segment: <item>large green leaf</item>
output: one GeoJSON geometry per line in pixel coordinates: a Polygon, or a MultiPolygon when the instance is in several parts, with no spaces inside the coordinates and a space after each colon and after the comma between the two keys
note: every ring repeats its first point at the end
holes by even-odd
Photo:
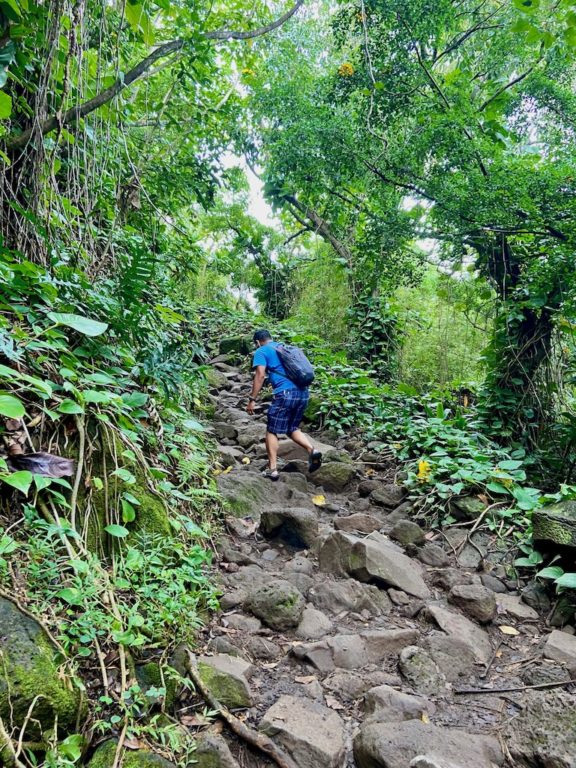
{"type": "Polygon", "coordinates": [[[15,488],[25,494],[27,494],[33,481],[33,474],[28,471],[20,471],[7,475],[1,475],[0,480],[5,483],[15,488]]]}
{"type": "Polygon", "coordinates": [[[67,414],[83,414],[83,408],[79,404],[74,401],[70,399],[66,399],[59,405],[57,409],[60,413],[67,414]]]}
{"type": "Polygon", "coordinates": [[[87,336],[94,337],[101,335],[107,330],[108,324],[78,315],[74,314],[50,312],[47,317],[55,324],[70,327],[87,336]]]}
{"type": "Polygon", "coordinates": [[[567,589],[576,589],[576,573],[565,573],[555,581],[557,587],[561,587],[567,589]]]}
{"type": "Polygon", "coordinates": [[[6,119],[10,117],[12,112],[12,100],[11,96],[0,90],[0,119],[6,119]]]}
{"type": "Polygon", "coordinates": [[[25,415],[25,408],[19,399],[11,395],[4,394],[0,394],[0,415],[8,418],[19,419],[25,415]]]}
{"type": "Polygon", "coordinates": [[[120,525],[112,524],[105,527],[104,530],[110,535],[114,537],[121,538],[125,538],[129,533],[128,529],[120,525]]]}

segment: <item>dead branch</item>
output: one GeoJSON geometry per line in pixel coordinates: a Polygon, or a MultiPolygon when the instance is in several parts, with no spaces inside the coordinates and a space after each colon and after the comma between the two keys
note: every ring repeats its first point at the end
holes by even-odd
{"type": "Polygon", "coordinates": [[[564,687],[571,684],[576,684],[576,679],[570,679],[562,682],[555,682],[513,687],[482,689],[466,689],[454,690],[454,695],[495,694],[513,692],[521,692],[526,690],[549,689],[561,687],[564,687]]]}
{"type": "Polygon", "coordinates": [[[298,768],[292,759],[267,736],[254,730],[241,721],[217,700],[202,680],[199,673],[195,655],[188,651],[188,660],[186,666],[192,680],[197,689],[210,707],[223,719],[237,736],[266,754],[281,768],[298,768]]]}

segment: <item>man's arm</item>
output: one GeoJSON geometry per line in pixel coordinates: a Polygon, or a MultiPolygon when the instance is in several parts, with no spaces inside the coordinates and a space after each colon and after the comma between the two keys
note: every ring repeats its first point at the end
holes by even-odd
{"type": "Polygon", "coordinates": [[[266,374],[266,366],[262,365],[258,365],[255,369],[255,374],[253,380],[252,388],[247,408],[248,413],[253,414],[254,412],[255,402],[257,397],[261,390],[265,380],[266,374]]]}

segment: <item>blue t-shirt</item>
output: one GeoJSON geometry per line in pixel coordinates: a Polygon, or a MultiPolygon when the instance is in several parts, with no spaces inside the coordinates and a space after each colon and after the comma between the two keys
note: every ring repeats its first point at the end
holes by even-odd
{"type": "Polygon", "coordinates": [[[268,377],[275,393],[287,390],[298,389],[297,385],[288,378],[276,349],[278,345],[276,342],[270,342],[258,348],[253,355],[253,367],[260,366],[265,366],[268,377]]]}

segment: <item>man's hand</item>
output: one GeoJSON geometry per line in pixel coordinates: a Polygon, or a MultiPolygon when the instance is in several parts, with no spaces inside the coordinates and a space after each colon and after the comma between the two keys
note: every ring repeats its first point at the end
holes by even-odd
{"type": "Polygon", "coordinates": [[[247,405],[246,410],[249,415],[254,415],[255,411],[255,401],[251,399],[250,398],[247,405]]]}

